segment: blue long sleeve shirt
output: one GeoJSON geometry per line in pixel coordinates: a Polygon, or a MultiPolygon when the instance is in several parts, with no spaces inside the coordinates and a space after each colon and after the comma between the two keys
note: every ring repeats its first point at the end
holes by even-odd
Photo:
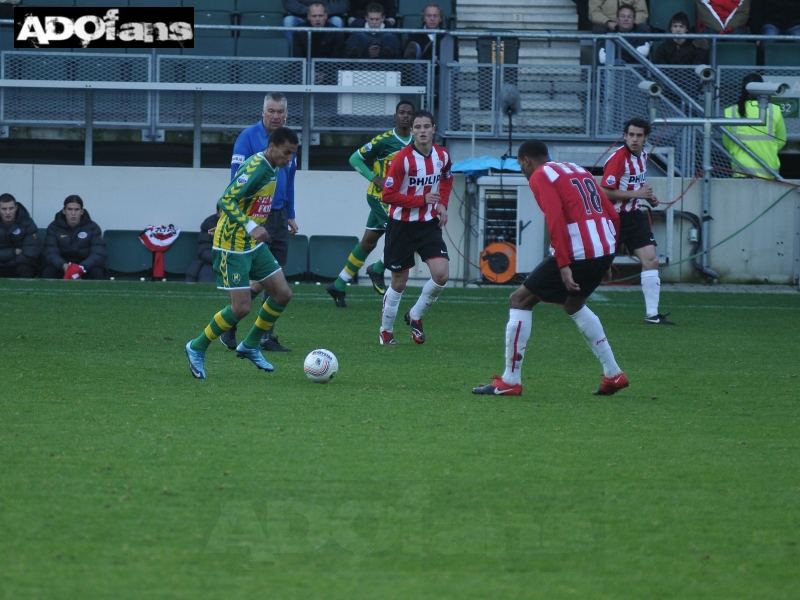
{"type": "MultiPolygon", "coordinates": [[[[256,153],[267,149],[269,136],[261,120],[254,125],[242,131],[235,142],[231,162],[231,179],[233,179],[238,169],[245,160],[256,153]]],[[[287,209],[287,218],[295,219],[294,196],[294,184],[297,165],[296,154],[287,166],[280,169],[272,202],[272,210],[287,209]]]]}

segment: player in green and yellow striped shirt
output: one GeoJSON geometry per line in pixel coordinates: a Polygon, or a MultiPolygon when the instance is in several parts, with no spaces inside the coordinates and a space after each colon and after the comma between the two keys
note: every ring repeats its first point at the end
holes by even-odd
{"type": "MultiPolygon", "coordinates": [[[[394,128],[373,138],[370,142],[358,149],[350,158],[350,164],[370,182],[367,192],[367,201],[371,210],[368,218],[364,235],[351,253],[346,264],[337,279],[327,287],[327,291],[333,298],[337,307],[346,307],[345,298],[346,284],[351,281],[362,266],[386,230],[388,214],[382,199],[382,191],[392,158],[411,142],[411,123],[415,108],[410,101],[400,101],[396,107],[394,128]],[[371,169],[368,163],[372,163],[371,169]]],[[[371,280],[375,289],[381,294],[385,294],[384,269],[382,258],[367,268],[367,273],[371,280]]]]}
{"type": "Polygon", "coordinates": [[[270,135],[267,149],[252,156],[244,162],[218,202],[222,212],[215,230],[212,251],[217,287],[230,292],[231,304],[217,313],[199,336],[186,344],[185,349],[193,377],[206,379],[204,364],[205,353],[211,342],[248,315],[251,309],[250,280],[258,281],[269,296],[262,305],[255,323],[247,336],[236,348],[237,357],[251,360],[260,370],[273,371],[274,367],[264,359],[259,348],[261,337],[271,329],[290,301],[292,294],[279,265],[266,244],[269,237],[264,226],[269,215],[279,169],[287,165],[297,151],[298,137],[291,129],[282,126],[270,135]]]}

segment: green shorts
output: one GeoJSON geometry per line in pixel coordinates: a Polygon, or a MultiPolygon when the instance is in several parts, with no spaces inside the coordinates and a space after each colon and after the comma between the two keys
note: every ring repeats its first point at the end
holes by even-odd
{"type": "Polygon", "coordinates": [[[381,198],[368,194],[367,196],[367,200],[371,210],[366,225],[366,229],[370,230],[385,231],[389,217],[386,206],[382,201],[381,198]]]}
{"type": "Polygon", "coordinates": [[[236,289],[249,289],[249,280],[262,281],[280,269],[279,265],[266,244],[261,244],[253,251],[246,253],[235,253],[216,249],[212,250],[214,271],[216,276],[216,283],[218,288],[227,290],[236,289]]]}

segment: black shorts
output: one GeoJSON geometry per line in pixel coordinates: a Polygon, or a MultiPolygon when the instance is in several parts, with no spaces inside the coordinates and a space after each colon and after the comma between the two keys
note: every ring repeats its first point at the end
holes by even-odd
{"type": "Polygon", "coordinates": [[[280,266],[282,267],[286,264],[288,255],[288,244],[289,234],[286,208],[271,212],[265,226],[269,236],[269,240],[267,244],[272,254],[280,266]]]}
{"type": "Polygon", "coordinates": [[[650,245],[655,246],[657,245],[651,230],[651,226],[649,217],[644,211],[638,210],[634,210],[636,211],[620,213],[620,226],[621,230],[617,242],[619,247],[625,246],[628,252],[632,253],[637,249],[650,245]]]}
{"type": "Polygon", "coordinates": [[[572,271],[573,280],[581,287],[579,292],[568,292],[563,282],[558,264],[554,257],[550,256],[543,260],[530,274],[522,284],[542,301],[549,303],[564,304],[569,296],[589,297],[598,286],[614,260],[614,255],[607,255],[599,258],[576,261],[569,265],[572,271]]]}
{"type": "Polygon", "coordinates": [[[413,268],[416,264],[414,254],[417,253],[423,261],[435,258],[444,258],[449,260],[448,249],[444,242],[438,219],[425,222],[414,221],[410,223],[389,218],[387,225],[384,250],[384,264],[387,269],[394,272],[401,272],[413,268]]]}

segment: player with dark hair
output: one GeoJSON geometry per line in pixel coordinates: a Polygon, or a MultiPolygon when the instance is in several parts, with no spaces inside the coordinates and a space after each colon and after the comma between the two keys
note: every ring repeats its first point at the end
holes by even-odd
{"type": "MultiPolygon", "coordinates": [[[[394,128],[375,137],[369,142],[354,152],[349,159],[350,164],[370,182],[367,192],[367,199],[370,209],[365,232],[360,242],[354,247],[343,269],[335,281],[327,287],[327,291],[333,298],[337,307],[346,307],[345,298],[346,286],[355,276],[386,231],[388,216],[382,197],[383,190],[389,166],[394,156],[409,144],[412,138],[410,132],[414,107],[411,102],[404,100],[397,104],[394,116],[395,124],[394,128]]],[[[380,259],[367,267],[367,273],[376,291],[382,295],[386,292],[384,277],[384,262],[380,259]]]]}
{"type": "Polygon", "coordinates": [[[603,367],[604,375],[596,395],[611,395],[629,385],[628,379],[617,364],[599,319],[584,303],[600,283],[610,278],[610,267],[613,261],[619,224],[618,215],[589,172],[576,164],[550,161],[548,148],[542,141],[532,139],[523,143],[518,150],[518,161],[539,206],[544,213],[551,240],[550,256],[540,263],[510,298],[509,320],[506,326],[505,370],[502,377],[495,376],[493,383],[472,389],[474,394],[518,396],[522,394],[521,368],[532,327],[532,308],[541,301],[560,304],[572,318],[603,367]]]}
{"type": "Polygon", "coordinates": [[[255,154],[244,162],[218,202],[222,212],[214,233],[213,256],[217,287],[230,292],[231,304],[216,314],[200,335],[185,346],[191,372],[195,378],[206,379],[204,363],[205,353],[212,341],[234,326],[250,312],[252,303],[250,280],[258,282],[268,295],[249,334],[236,348],[236,356],[253,362],[258,369],[272,372],[275,368],[264,359],[258,346],[264,334],[271,330],[291,299],[292,294],[280,266],[266,245],[268,234],[264,226],[270,214],[272,198],[275,192],[279,169],[289,164],[297,151],[298,137],[290,128],[280,127],[271,133],[266,151],[255,154]]]}
{"type": "Polygon", "coordinates": [[[392,161],[383,196],[390,218],[387,226],[384,256],[387,267],[392,272],[391,283],[384,297],[379,342],[383,345],[394,345],[393,327],[402,295],[406,287],[410,269],[415,266],[415,252],[428,266],[432,277],[423,286],[419,299],[405,315],[405,321],[411,328],[412,340],[421,345],[426,340],[421,318],[439,297],[449,278],[449,259],[448,250],[442,236],[442,229],[447,223],[447,208],[452,187],[451,159],[447,150],[433,143],[435,120],[429,111],[417,111],[414,115],[412,125],[413,142],[397,154],[392,161]]]}
{"type": "Polygon", "coordinates": [[[659,314],[660,285],[659,262],[655,250],[656,242],[651,229],[649,215],[640,210],[643,199],[653,207],[658,206],[659,201],[652,189],[646,182],[646,177],[648,154],[644,147],[651,130],[649,121],[639,118],[632,118],[624,124],[624,144],[612,153],[605,164],[601,185],[620,216],[621,226],[618,237],[618,243],[624,246],[639,259],[642,266],[641,284],[646,306],[645,324],[674,325],[675,323],[667,320],[665,315],[659,314]]]}

